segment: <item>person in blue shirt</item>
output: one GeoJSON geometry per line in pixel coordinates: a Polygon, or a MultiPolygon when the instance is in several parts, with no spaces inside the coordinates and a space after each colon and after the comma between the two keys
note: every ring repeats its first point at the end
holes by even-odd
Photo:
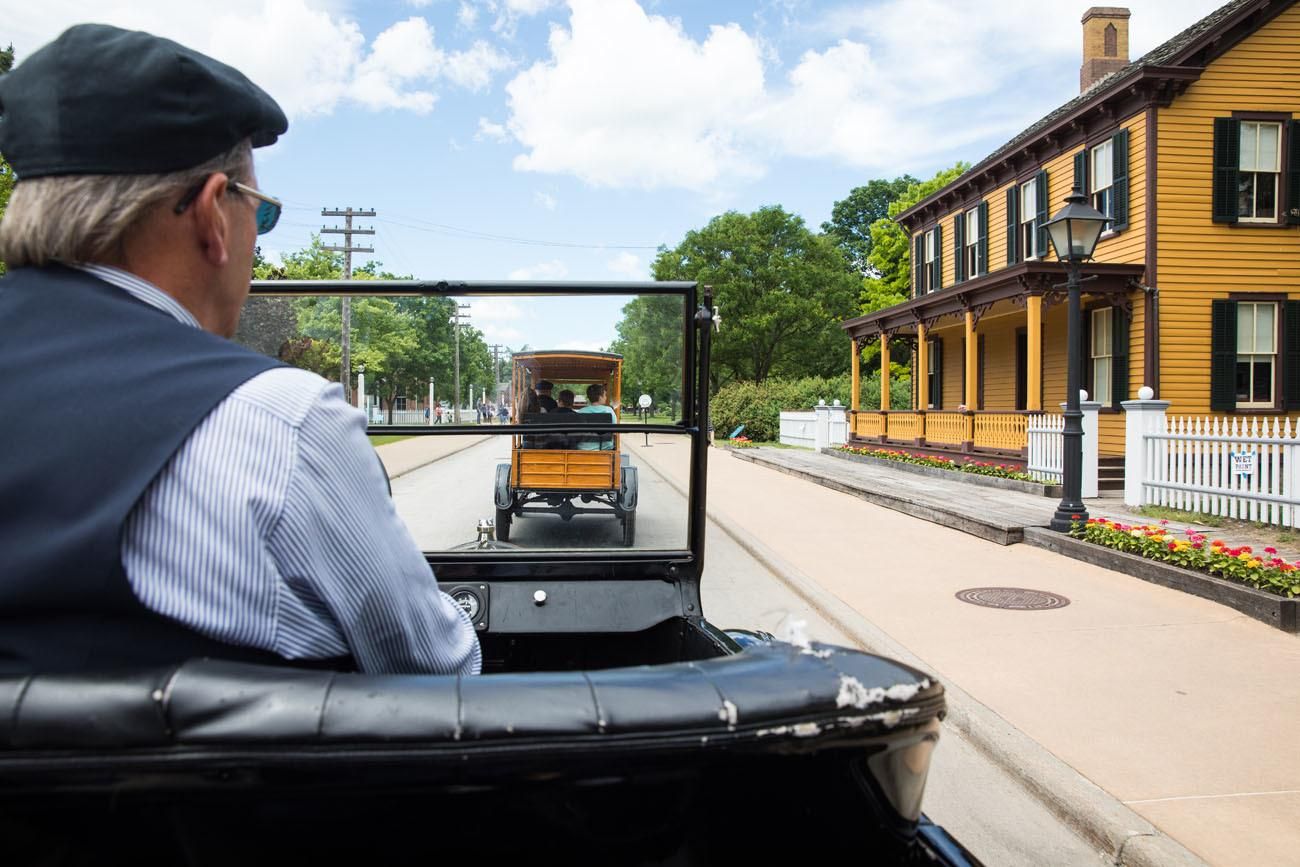
{"type": "MultiPolygon", "coordinates": [[[[617,416],[614,410],[608,405],[608,393],[605,385],[598,383],[590,385],[586,390],[587,404],[576,412],[586,414],[603,414],[608,415],[608,422],[613,423],[617,422],[617,416]]],[[[603,435],[585,437],[577,443],[577,448],[585,450],[612,450],[614,446],[612,435],[607,434],[603,435]]]]}
{"type": "Polygon", "coordinates": [[[33,393],[57,393],[94,424],[75,423],[59,412],[36,413],[19,424],[0,425],[0,510],[0,673],[170,666],[198,657],[379,672],[479,673],[482,653],[471,621],[444,592],[388,495],[384,472],[366,436],[366,414],[345,402],[341,385],[231,343],[244,305],[258,236],[274,228],[282,204],[257,188],[252,149],[272,144],[288,127],[276,101],[237,70],[170,40],[104,25],[74,26],[0,79],[0,147],[18,179],[0,227],[0,257],[9,269],[0,286],[0,370],[23,373],[0,378],[0,406],[19,406],[33,393]]]}

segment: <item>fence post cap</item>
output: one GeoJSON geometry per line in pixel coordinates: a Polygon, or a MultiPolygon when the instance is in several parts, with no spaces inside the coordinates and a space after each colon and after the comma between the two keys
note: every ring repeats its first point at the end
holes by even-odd
{"type": "Polygon", "coordinates": [[[1147,401],[1154,399],[1154,390],[1149,386],[1143,385],[1138,392],[1138,400],[1147,401]]]}
{"type": "Polygon", "coordinates": [[[1122,401],[1121,405],[1126,412],[1141,411],[1146,410],[1150,411],[1163,410],[1167,410],[1170,405],[1170,401],[1164,400],[1131,400],[1127,401],[1122,401]]]}
{"type": "Polygon", "coordinates": [[[827,405],[825,399],[820,399],[818,402],[818,407],[824,407],[827,405]]]}
{"type": "Polygon", "coordinates": [[[832,405],[832,406],[837,407],[841,407],[842,405],[840,400],[838,399],[834,399],[832,405]]]}

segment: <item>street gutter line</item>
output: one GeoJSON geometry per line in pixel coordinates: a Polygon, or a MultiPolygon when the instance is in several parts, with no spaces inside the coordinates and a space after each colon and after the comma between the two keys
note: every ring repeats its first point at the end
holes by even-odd
{"type": "Polygon", "coordinates": [[[1278,790],[1276,791],[1246,792],[1215,794],[1173,796],[1161,798],[1129,800],[1122,802],[1129,805],[1138,804],[1148,804],[1183,801],[1200,800],[1210,800],[1224,798],[1239,798],[1277,796],[1296,795],[1300,794],[1300,790],[1278,790]]]}

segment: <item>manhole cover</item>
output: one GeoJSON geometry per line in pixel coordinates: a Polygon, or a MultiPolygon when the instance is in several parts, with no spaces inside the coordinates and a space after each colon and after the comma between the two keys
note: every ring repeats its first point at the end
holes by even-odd
{"type": "Polygon", "coordinates": [[[1000,609],[1021,610],[1043,610],[1059,608],[1069,605],[1071,600],[1060,594],[1030,589],[1003,587],[968,588],[956,593],[956,597],[961,601],[976,605],[1000,609]]]}

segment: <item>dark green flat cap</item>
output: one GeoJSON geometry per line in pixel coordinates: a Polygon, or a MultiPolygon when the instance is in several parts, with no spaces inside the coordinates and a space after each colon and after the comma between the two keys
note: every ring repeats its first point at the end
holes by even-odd
{"type": "Polygon", "coordinates": [[[75,25],[0,78],[0,149],[20,180],[51,175],[164,173],[191,168],[228,150],[248,138],[255,148],[271,144],[287,129],[287,118],[273,99],[236,69],[170,40],[100,24],[75,25]]]}

